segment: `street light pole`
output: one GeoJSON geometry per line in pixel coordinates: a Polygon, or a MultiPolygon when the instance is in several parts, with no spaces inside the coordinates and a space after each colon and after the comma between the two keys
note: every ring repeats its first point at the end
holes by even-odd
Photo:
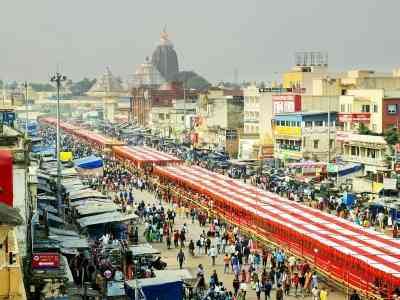
{"type": "Polygon", "coordinates": [[[61,171],[60,150],[60,146],[61,148],[60,141],[60,90],[62,82],[66,81],[66,76],[62,75],[58,72],[53,76],[52,76],[50,81],[54,83],[56,83],[57,89],[57,118],[56,137],[57,141],[56,142],[57,167],[57,194],[58,210],[61,215],[62,198],[61,200],[61,171]]]}
{"type": "Polygon", "coordinates": [[[25,91],[25,102],[26,116],[25,133],[25,137],[27,140],[28,136],[28,124],[29,120],[28,109],[28,84],[25,80],[23,87],[24,85],[25,91]]]}

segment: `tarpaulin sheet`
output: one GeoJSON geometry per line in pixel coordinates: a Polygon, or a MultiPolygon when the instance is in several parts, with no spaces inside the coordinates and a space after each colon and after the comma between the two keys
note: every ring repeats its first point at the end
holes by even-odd
{"type": "Polygon", "coordinates": [[[103,163],[102,159],[96,156],[90,156],[85,158],[79,159],[74,161],[75,166],[82,169],[94,169],[103,167],[103,163]]]}

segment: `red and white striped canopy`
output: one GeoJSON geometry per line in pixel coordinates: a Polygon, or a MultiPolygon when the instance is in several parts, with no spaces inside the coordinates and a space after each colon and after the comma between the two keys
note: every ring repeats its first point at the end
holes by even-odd
{"type": "Polygon", "coordinates": [[[254,187],[199,167],[177,166],[167,166],[165,167],[156,167],[155,172],[186,184],[198,192],[212,196],[234,204],[260,217],[281,225],[328,247],[366,263],[372,267],[400,279],[400,241],[391,238],[383,234],[357,225],[349,221],[289,200],[272,193],[254,187]]]}
{"type": "Polygon", "coordinates": [[[169,163],[175,163],[182,162],[177,157],[161,152],[149,147],[143,146],[117,146],[112,148],[116,155],[127,160],[131,161],[136,164],[151,163],[162,165],[169,163]]]}
{"type": "MultiPolygon", "coordinates": [[[[104,136],[82,128],[65,122],[60,122],[60,128],[69,133],[87,142],[96,144],[102,146],[112,143],[111,139],[108,138],[104,136]]],[[[52,117],[46,117],[40,119],[40,122],[54,126],[58,125],[57,124],[57,119],[52,117]]]]}

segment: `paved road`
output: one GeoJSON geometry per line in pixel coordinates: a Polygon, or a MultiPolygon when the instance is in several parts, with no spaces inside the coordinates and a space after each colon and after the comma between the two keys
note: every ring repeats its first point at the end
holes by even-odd
{"type": "MultiPolygon", "coordinates": [[[[207,283],[214,268],[217,271],[219,279],[223,282],[227,290],[233,290],[232,286],[233,276],[232,274],[223,274],[223,258],[221,254],[217,259],[215,268],[211,264],[211,258],[205,255],[193,257],[187,253],[187,250],[185,250],[186,261],[183,267],[190,269],[195,273],[198,265],[201,264],[205,267],[205,278],[207,283]]],[[[152,243],[153,246],[161,251],[162,255],[162,260],[168,264],[168,269],[178,269],[178,266],[176,258],[178,250],[176,249],[172,249],[168,250],[165,242],[163,243],[152,243]]],[[[183,216],[178,215],[175,223],[177,228],[181,228],[184,223],[188,224],[189,231],[187,240],[193,239],[195,243],[204,228],[198,225],[198,223],[192,224],[190,220],[183,216]]],[[[145,192],[135,191],[135,200],[144,200],[145,203],[158,205],[158,201],[155,200],[152,194],[145,192]]],[[[328,289],[329,291],[328,299],[346,299],[346,295],[339,291],[328,289]]],[[[255,291],[250,289],[250,285],[249,287],[247,300],[251,300],[256,299],[255,291]]],[[[143,231],[143,226],[140,226],[140,242],[144,242],[143,231]]],[[[298,299],[294,296],[286,296],[285,299],[298,299]]],[[[273,299],[275,299],[275,293],[273,290],[272,295],[273,299]]],[[[164,205],[166,209],[169,206],[164,205]]],[[[262,300],[264,295],[262,293],[262,300]]],[[[310,299],[312,297],[305,297],[310,299]]]]}

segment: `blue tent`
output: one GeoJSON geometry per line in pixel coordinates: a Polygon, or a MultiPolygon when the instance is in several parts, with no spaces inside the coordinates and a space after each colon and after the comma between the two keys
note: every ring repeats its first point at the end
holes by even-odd
{"type": "Polygon", "coordinates": [[[128,299],[132,300],[136,300],[135,294],[136,294],[135,290],[140,290],[147,300],[179,300],[183,299],[183,293],[182,289],[183,283],[181,279],[177,278],[159,278],[149,278],[127,281],[125,283],[125,288],[126,294],[128,299]]]}
{"type": "Polygon", "coordinates": [[[94,169],[103,167],[103,163],[102,159],[96,156],[90,156],[85,158],[79,159],[74,161],[75,166],[80,168],[89,170],[90,169],[94,169]]]}

